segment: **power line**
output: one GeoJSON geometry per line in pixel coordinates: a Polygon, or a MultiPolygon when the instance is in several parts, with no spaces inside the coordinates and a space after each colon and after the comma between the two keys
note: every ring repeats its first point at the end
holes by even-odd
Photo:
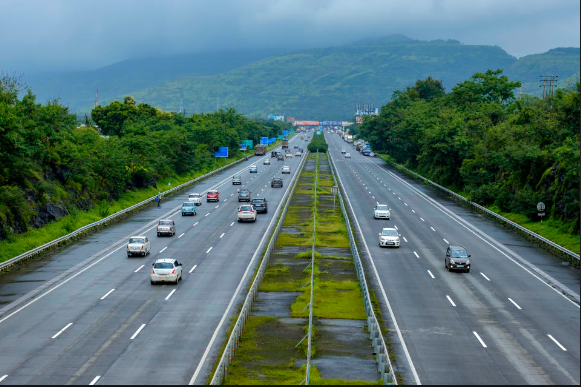
{"type": "Polygon", "coordinates": [[[553,89],[558,87],[557,84],[558,79],[558,75],[541,75],[540,78],[539,82],[542,83],[538,86],[543,88],[542,93],[543,100],[546,96],[553,95],[553,89]],[[550,87],[550,91],[549,93],[549,89],[550,87]]]}

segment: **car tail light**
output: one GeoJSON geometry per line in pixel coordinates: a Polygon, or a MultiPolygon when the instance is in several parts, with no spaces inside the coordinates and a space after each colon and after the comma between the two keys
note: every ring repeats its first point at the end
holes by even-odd
{"type": "Polygon", "coordinates": [[[155,274],[155,272],[153,268],[152,270],[152,274],[155,274]]]}
{"type": "Polygon", "coordinates": [[[127,246],[127,250],[130,250],[130,248],[128,244],[127,246]]]}
{"type": "Polygon", "coordinates": [[[171,274],[175,274],[175,269],[174,269],[171,274]]]}
{"type": "Polygon", "coordinates": [[[238,213],[244,212],[242,210],[238,210],[238,213]]]}
{"type": "Polygon", "coordinates": [[[144,250],[144,246],[142,246],[141,248],[142,252],[144,250]]]}

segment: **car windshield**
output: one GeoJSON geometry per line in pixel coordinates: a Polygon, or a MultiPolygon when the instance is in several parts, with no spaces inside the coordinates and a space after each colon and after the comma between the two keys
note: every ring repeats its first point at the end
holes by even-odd
{"type": "Polygon", "coordinates": [[[194,193],[196,194],[190,194],[189,197],[192,198],[196,198],[200,197],[200,194],[194,193]]]}
{"type": "Polygon", "coordinates": [[[173,268],[173,264],[171,263],[161,262],[157,262],[159,263],[155,263],[154,268],[159,269],[171,269],[173,268]]]}
{"type": "Polygon", "coordinates": [[[144,238],[130,238],[129,243],[132,244],[144,244],[145,242],[144,238]]]}
{"type": "Polygon", "coordinates": [[[185,204],[184,202],[182,206],[185,207],[195,207],[195,205],[194,204],[190,202],[186,202],[185,204]]]}
{"type": "Polygon", "coordinates": [[[172,225],[173,221],[171,221],[165,220],[167,221],[161,220],[163,221],[159,221],[159,225],[172,225]]]}
{"type": "Polygon", "coordinates": [[[240,211],[251,211],[252,209],[252,207],[250,206],[243,206],[239,208],[242,210],[240,211]]]}
{"type": "Polygon", "coordinates": [[[234,176],[233,179],[239,179],[242,177],[238,176],[234,176]]]}
{"type": "Polygon", "coordinates": [[[249,191],[244,189],[242,190],[240,190],[240,194],[249,194],[249,191]]]}
{"type": "Polygon", "coordinates": [[[251,201],[254,203],[262,203],[266,200],[260,198],[256,198],[251,201]]]}
{"type": "Polygon", "coordinates": [[[384,229],[382,233],[383,236],[398,236],[398,232],[396,230],[390,229],[384,229]]]}
{"type": "Polygon", "coordinates": [[[386,205],[378,205],[376,208],[376,210],[385,211],[389,210],[388,209],[388,206],[386,205]]]}
{"type": "Polygon", "coordinates": [[[216,191],[210,191],[209,190],[208,195],[214,195],[219,193],[216,191]]]}
{"type": "Polygon", "coordinates": [[[452,250],[451,255],[452,257],[457,258],[467,258],[468,256],[466,251],[464,250],[452,250]]]}
{"type": "Polygon", "coordinates": [[[281,178],[274,178],[271,180],[276,181],[281,181],[281,178]]]}

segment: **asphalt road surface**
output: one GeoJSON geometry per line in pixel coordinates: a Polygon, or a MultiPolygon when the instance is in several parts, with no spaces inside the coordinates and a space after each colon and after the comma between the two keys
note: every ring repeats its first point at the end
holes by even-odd
{"type": "Polygon", "coordinates": [[[329,150],[347,192],[348,202],[356,215],[355,227],[363,244],[363,256],[384,315],[388,316],[392,326],[390,337],[397,359],[397,364],[406,384],[580,384],[580,349],[579,270],[564,265],[559,259],[510,230],[442,195],[434,189],[407,177],[377,158],[363,156],[337,135],[328,133],[329,150]],[[465,246],[471,256],[472,266],[470,273],[448,272],[443,263],[448,243],[465,246]],[[400,248],[380,248],[378,234],[383,227],[398,227],[402,244],[400,248]],[[375,220],[373,210],[377,203],[386,204],[391,208],[391,220],[375,220]],[[342,148],[352,155],[346,159],[341,153],[342,148]]]}
{"type": "MultiPolygon", "coordinates": [[[[163,201],[160,208],[153,207],[130,216],[124,221],[99,232],[41,261],[2,278],[0,282],[0,299],[4,305],[0,313],[0,382],[13,384],[205,384],[214,364],[238,306],[242,302],[258,261],[255,253],[300,162],[299,156],[279,162],[268,154],[263,157],[255,157],[163,201]],[[237,191],[240,187],[249,188],[253,196],[267,197],[269,208],[268,214],[259,214],[256,223],[236,223],[237,191]],[[179,284],[151,285],[149,279],[152,263],[158,258],[174,258],[183,264],[183,279],[179,284]],[[216,203],[203,202],[197,209],[197,216],[181,216],[180,207],[191,192],[203,192],[216,187],[220,193],[220,201],[216,203]],[[146,257],[128,258],[124,249],[130,235],[147,235],[151,241],[151,254],[146,257]],[[155,228],[160,218],[175,219],[177,232],[174,237],[157,237],[155,228]],[[272,176],[283,176],[283,189],[269,187],[272,176]],[[242,186],[232,186],[231,177],[236,174],[242,174],[242,186]],[[283,164],[291,166],[291,174],[280,175],[283,164]],[[251,164],[258,165],[258,174],[248,173],[251,164]],[[262,165],[265,158],[272,161],[270,166],[262,165]]],[[[296,144],[306,149],[307,143],[296,136],[290,142],[290,150],[296,144]]]]}

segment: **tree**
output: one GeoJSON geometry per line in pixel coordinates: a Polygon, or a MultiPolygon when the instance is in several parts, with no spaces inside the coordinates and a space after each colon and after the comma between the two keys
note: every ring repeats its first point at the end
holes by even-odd
{"type": "Polygon", "coordinates": [[[477,73],[472,76],[470,80],[464,81],[453,88],[452,95],[454,102],[461,106],[465,106],[470,104],[483,102],[507,104],[514,100],[514,90],[522,85],[520,81],[514,82],[508,80],[508,77],[502,76],[503,70],[499,69],[494,71],[489,69],[484,73],[477,73]]]}

